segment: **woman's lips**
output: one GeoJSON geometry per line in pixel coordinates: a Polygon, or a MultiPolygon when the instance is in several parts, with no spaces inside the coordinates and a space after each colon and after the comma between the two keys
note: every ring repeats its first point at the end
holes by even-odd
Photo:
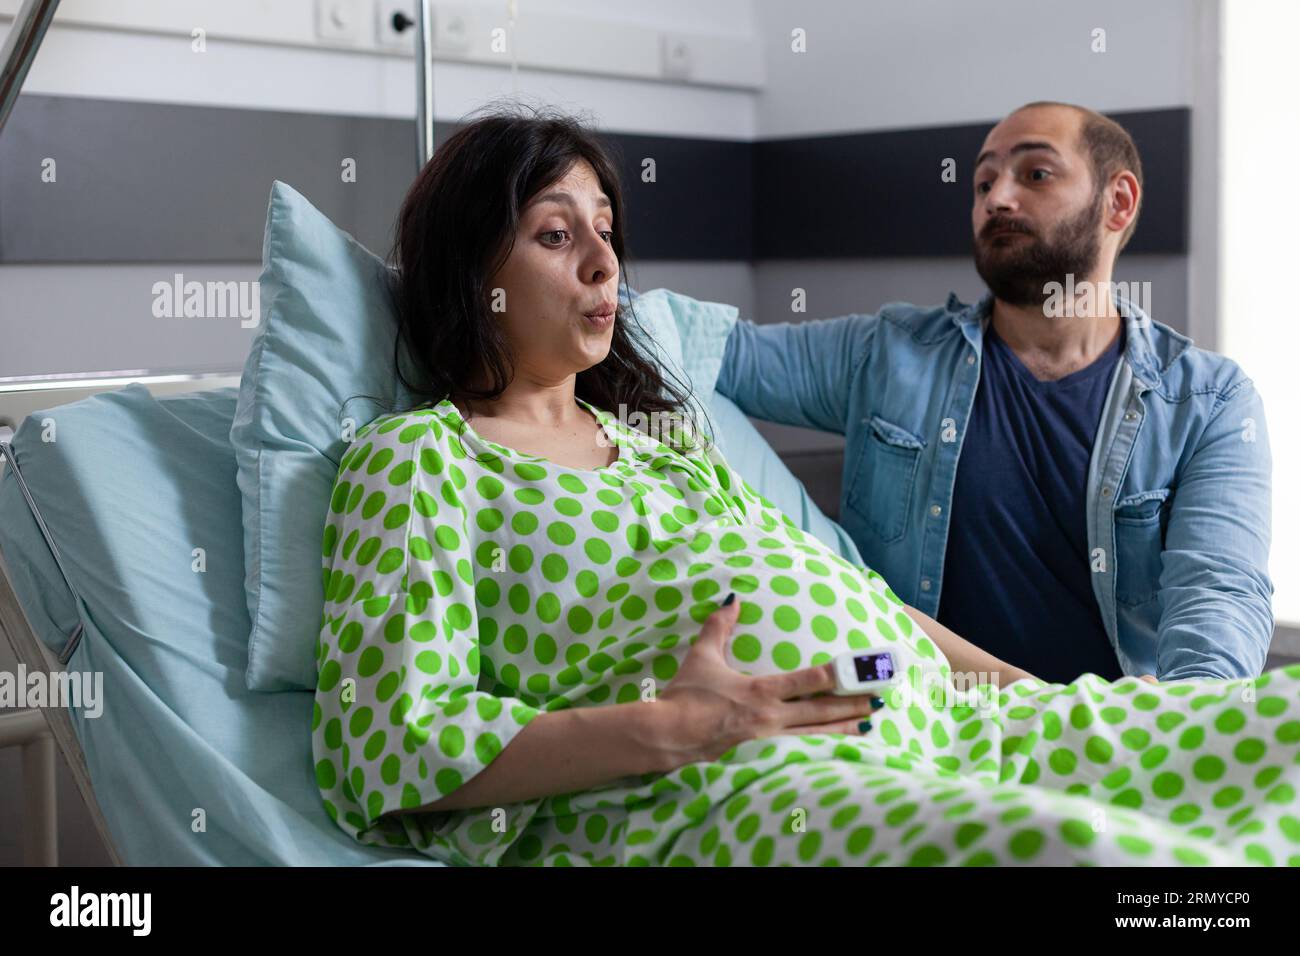
{"type": "Polygon", "coordinates": [[[587,322],[596,330],[602,331],[612,326],[614,319],[614,310],[607,313],[596,313],[583,315],[587,322]]]}

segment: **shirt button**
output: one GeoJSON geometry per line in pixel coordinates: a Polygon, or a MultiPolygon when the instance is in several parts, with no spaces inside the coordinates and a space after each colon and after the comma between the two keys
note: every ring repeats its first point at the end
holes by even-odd
{"type": "Polygon", "coordinates": [[[931,590],[931,581],[927,578],[923,578],[920,583],[922,590],[927,591],[931,590]]]}
{"type": "Polygon", "coordinates": [[[966,363],[969,365],[973,365],[975,362],[975,357],[973,354],[967,356],[966,363]]]}
{"type": "Polygon", "coordinates": [[[940,506],[935,504],[931,506],[930,511],[931,515],[936,517],[940,515],[942,510],[940,506]]]}
{"type": "Polygon", "coordinates": [[[1125,414],[1125,419],[1129,421],[1135,420],[1138,417],[1136,412],[1130,411],[1125,414]]]}
{"type": "Polygon", "coordinates": [[[1104,486],[1101,493],[1103,497],[1110,497],[1112,493],[1112,488],[1109,486],[1104,486]]]}

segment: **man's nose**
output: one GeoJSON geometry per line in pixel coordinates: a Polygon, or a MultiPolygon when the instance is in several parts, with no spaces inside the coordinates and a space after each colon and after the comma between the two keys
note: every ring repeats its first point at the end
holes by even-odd
{"type": "Polygon", "coordinates": [[[1002,176],[994,180],[984,198],[984,207],[986,212],[990,214],[1001,211],[1008,211],[1016,209],[1018,201],[1014,184],[1002,176]]]}

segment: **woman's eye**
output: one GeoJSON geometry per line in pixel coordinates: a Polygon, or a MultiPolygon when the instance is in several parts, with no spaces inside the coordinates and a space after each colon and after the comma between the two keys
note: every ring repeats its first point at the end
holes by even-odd
{"type": "MultiPolygon", "coordinates": [[[[545,244],[560,245],[568,235],[568,230],[558,229],[546,231],[540,234],[540,237],[545,244]]],[[[612,243],[613,235],[612,230],[605,230],[598,232],[607,243],[612,243]]]]}
{"type": "Polygon", "coordinates": [[[1050,171],[1042,168],[1038,168],[1031,171],[1031,178],[1037,177],[1038,174],[1041,173],[1045,176],[1049,176],[1051,175],[1050,171]]]}

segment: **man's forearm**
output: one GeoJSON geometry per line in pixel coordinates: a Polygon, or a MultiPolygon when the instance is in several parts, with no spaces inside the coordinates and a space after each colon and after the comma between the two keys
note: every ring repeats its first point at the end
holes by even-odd
{"type": "Polygon", "coordinates": [[[954,672],[963,673],[990,673],[994,683],[1000,687],[1024,678],[1035,678],[1032,674],[1005,662],[961,637],[929,616],[910,606],[905,605],[906,612],[942,650],[954,672]]]}
{"type": "Polygon", "coordinates": [[[872,333],[874,317],[851,315],[838,318],[758,325],[744,319],[737,322],[730,332],[715,388],[750,416],[778,423],[844,434],[847,397],[852,384],[853,357],[862,353],[872,333]]]}

